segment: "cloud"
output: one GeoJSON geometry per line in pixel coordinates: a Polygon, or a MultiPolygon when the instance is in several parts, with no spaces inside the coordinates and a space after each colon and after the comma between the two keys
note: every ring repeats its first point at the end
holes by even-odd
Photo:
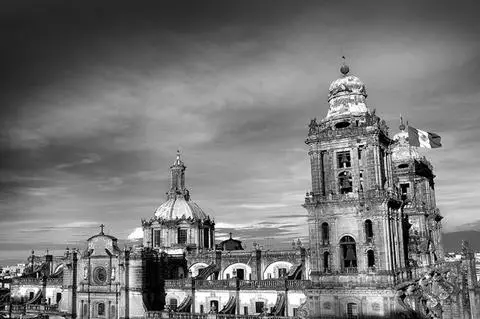
{"type": "Polygon", "coordinates": [[[474,206],[478,201],[474,193],[478,164],[478,73],[480,65],[476,6],[443,2],[415,4],[416,11],[402,1],[393,5],[380,2],[354,4],[313,2],[292,5],[286,1],[246,3],[150,3],[134,8],[127,2],[69,5],[53,2],[38,10],[20,1],[2,2],[1,18],[10,26],[2,31],[3,73],[0,118],[0,209],[2,220],[0,231],[6,240],[22,233],[21,241],[40,242],[45,232],[55,231],[56,236],[48,240],[82,244],[81,238],[91,236],[95,226],[68,227],[73,221],[104,222],[115,237],[125,238],[164,201],[169,185],[169,168],[179,147],[187,167],[187,185],[195,201],[216,220],[219,235],[232,233],[246,241],[260,241],[265,236],[273,236],[281,245],[306,236],[305,210],[301,207],[305,192],[311,189],[309,160],[304,142],[309,119],[325,117],[328,107],[326,100],[329,83],[338,76],[339,57],[345,54],[352,71],[367,84],[369,106],[388,121],[395,133],[400,112],[418,127],[439,133],[444,141],[444,148],[426,153],[435,167],[438,204],[445,216],[444,230],[466,227],[476,218],[474,206]]]}
{"type": "Polygon", "coordinates": [[[143,238],[143,231],[142,227],[137,227],[128,235],[127,239],[130,240],[135,240],[143,238]]]}

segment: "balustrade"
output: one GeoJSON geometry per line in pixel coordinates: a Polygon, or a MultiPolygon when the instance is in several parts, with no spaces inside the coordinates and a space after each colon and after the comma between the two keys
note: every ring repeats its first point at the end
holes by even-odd
{"type": "MultiPolygon", "coordinates": [[[[267,318],[267,316],[255,315],[248,315],[226,314],[216,314],[194,313],[182,313],[162,311],[147,311],[145,314],[145,319],[175,318],[184,319],[252,319],[267,318]]],[[[294,317],[272,316],[268,316],[269,319],[297,319],[300,317],[294,317]]]]}

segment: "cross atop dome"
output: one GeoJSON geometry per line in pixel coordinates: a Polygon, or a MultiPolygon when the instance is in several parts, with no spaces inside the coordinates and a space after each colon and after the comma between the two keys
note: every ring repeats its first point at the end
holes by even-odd
{"type": "Polygon", "coordinates": [[[181,154],[179,149],[177,149],[176,159],[174,163],[173,162],[173,166],[183,166],[184,168],[184,164],[181,159],[181,154]]]}

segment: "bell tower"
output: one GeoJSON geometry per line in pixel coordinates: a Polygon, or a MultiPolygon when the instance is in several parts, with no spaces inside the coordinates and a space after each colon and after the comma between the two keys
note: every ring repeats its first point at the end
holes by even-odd
{"type": "Polygon", "coordinates": [[[406,253],[403,241],[403,236],[407,221],[401,211],[401,201],[393,186],[392,166],[388,128],[383,120],[367,107],[367,95],[365,85],[358,77],[351,75],[349,68],[344,62],[340,69],[341,76],[330,84],[328,97],[329,109],[326,117],[319,121],[315,119],[311,120],[306,141],[311,167],[312,190],[306,195],[304,206],[308,213],[310,246],[312,253],[312,278],[314,282],[329,283],[333,285],[345,282],[360,286],[376,282],[391,283],[396,280],[397,270],[406,268],[406,253]]]}
{"type": "Polygon", "coordinates": [[[409,223],[408,232],[408,243],[405,244],[408,251],[408,263],[412,266],[428,266],[433,264],[444,258],[444,254],[443,247],[441,243],[441,223],[442,217],[439,210],[436,206],[435,193],[435,188],[433,167],[428,159],[420,154],[415,146],[410,145],[408,139],[408,134],[405,130],[406,128],[402,118],[399,127],[400,131],[393,138],[394,142],[392,146],[392,157],[394,176],[394,185],[401,196],[403,212],[408,216],[409,223]]]}

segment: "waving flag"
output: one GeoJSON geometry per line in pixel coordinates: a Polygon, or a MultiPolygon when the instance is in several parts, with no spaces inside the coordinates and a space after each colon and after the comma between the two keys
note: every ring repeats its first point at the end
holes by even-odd
{"type": "Polygon", "coordinates": [[[409,145],[414,146],[428,148],[437,148],[441,147],[441,137],[437,134],[424,131],[417,129],[413,127],[409,126],[408,131],[409,145]]]}

